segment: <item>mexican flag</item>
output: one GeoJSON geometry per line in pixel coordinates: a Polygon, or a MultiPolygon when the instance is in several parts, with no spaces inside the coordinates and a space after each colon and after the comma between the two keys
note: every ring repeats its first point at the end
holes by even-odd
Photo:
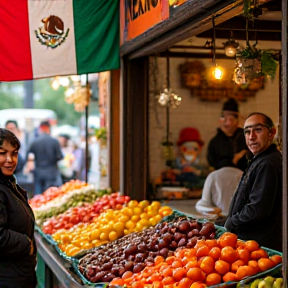
{"type": "Polygon", "coordinates": [[[56,76],[92,73],[110,70],[119,68],[119,1],[115,0],[0,0],[0,81],[9,81],[28,80],[56,76]]]}

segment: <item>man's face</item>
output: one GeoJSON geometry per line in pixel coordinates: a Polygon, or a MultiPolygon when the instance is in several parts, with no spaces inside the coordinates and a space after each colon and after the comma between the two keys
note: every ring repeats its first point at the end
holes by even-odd
{"type": "Polygon", "coordinates": [[[226,112],[224,110],[223,115],[220,120],[220,127],[223,132],[228,136],[232,136],[236,130],[237,130],[239,121],[237,115],[233,114],[234,113],[226,112]]]}
{"type": "Polygon", "coordinates": [[[260,153],[264,151],[269,147],[272,142],[276,132],[275,128],[269,127],[265,124],[263,115],[259,115],[255,114],[257,115],[253,115],[246,120],[244,126],[244,131],[246,143],[249,149],[253,154],[255,156],[260,153]]]}

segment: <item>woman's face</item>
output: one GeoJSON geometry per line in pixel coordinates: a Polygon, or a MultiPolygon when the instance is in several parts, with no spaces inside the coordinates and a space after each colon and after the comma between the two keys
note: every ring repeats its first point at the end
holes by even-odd
{"type": "Polygon", "coordinates": [[[3,174],[7,176],[12,176],[16,168],[18,160],[18,149],[17,149],[10,144],[9,142],[5,141],[4,141],[2,145],[1,147],[0,145],[0,168],[3,174]]]}

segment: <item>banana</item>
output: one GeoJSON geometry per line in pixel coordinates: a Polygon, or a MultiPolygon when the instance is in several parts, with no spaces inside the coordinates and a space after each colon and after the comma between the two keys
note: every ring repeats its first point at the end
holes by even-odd
{"type": "Polygon", "coordinates": [[[271,276],[268,276],[266,277],[258,283],[258,288],[272,288],[273,283],[275,279],[275,278],[271,276]]]}
{"type": "Polygon", "coordinates": [[[274,282],[273,283],[272,288],[282,288],[283,286],[283,278],[276,278],[274,282]]]}
{"type": "Polygon", "coordinates": [[[250,288],[258,288],[258,285],[260,281],[262,281],[261,277],[260,279],[259,277],[258,279],[256,279],[251,283],[250,288]]]}

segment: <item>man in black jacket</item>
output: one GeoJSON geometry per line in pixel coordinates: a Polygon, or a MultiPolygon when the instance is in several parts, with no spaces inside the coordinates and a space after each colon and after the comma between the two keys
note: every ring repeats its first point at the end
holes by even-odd
{"type": "Polygon", "coordinates": [[[239,239],[248,240],[255,240],[262,246],[282,251],[282,168],[282,156],[275,144],[272,144],[274,137],[276,133],[276,129],[271,119],[264,114],[256,112],[249,115],[244,124],[244,133],[247,145],[252,154],[248,169],[244,173],[230,205],[229,215],[224,227],[229,231],[238,235],[239,239]]]}
{"type": "Polygon", "coordinates": [[[245,171],[247,164],[246,153],[248,150],[246,145],[244,136],[242,128],[238,127],[239,123],[239,117],[238,104],[235,99],[229,98],[224,104],[220,120],[221,122],[220,128],[217,129],[217,134],[213,137],[209,143],[208,148],[208,152],[207,159],[210,166],[214,169],[219,169],[223,167],[234,167],[238,168],[243,171],[245,171]]]}

